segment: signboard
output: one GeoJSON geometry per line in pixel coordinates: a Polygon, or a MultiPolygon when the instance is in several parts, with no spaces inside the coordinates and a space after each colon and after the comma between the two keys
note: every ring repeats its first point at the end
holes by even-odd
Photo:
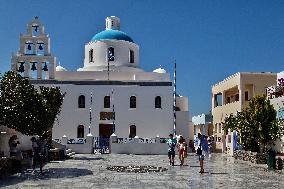
{"type": "Polygon", "coordinates": [[[100,120],[115,120],[115,112],[100,112],[100,120]]]}

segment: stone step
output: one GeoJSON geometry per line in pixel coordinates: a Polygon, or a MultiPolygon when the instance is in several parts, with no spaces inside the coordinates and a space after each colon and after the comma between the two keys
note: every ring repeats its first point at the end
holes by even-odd
{"type": "Polygon", "coordinates": [[[67,149],[66,152],[67,155],[69,153],[72,152],[72,149],[67,149]]]}

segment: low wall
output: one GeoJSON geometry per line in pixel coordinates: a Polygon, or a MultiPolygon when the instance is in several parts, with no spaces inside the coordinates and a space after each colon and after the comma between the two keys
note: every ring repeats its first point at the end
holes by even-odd
{"type": "Polygon", "coordinates": [[[76,153],[83,154],[89,154],[93,153],[93,149],[94,137],[91,135],[87,135],[86,138],[83,138],[69,139],[65,136],[64,136],[60,139],[55,139],[55,141],[65,146],[66,146],[67,149],[70,149],[76,153]]]}
{"type": "Polygon", "coordinates": [[[30,140],[32,136],[30,136],[24,135],[18,132],[13,129],[10,129],[5,126],[0,126],[0,152],[5,154],[2,155],[9,157],[10,155],[9,149],[10,150],[8,142],[11,136],[16,135],[17,135],[18,139],[18,141],[21,143],[17,145],[17,149],[23,151],[29,150],[32,148],[32,144],[31,140],[30,140]]]}
{"type": "Polygon", "coordinates": [[[148,155],[167,155],[168,151],[168,146],[165,139],[156,138],[154,139],[142,139],[137,137],[133,139],[127,140],[121,140],[119,139],[115,136],[111,136],[110,141],[110,149],[111,153],[116,154],[127,154],[148,155]]]}

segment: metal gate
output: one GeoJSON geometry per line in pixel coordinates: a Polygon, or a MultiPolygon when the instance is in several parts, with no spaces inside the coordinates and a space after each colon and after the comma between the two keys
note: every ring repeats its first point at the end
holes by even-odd
{"type": "Polygon", "coordinates": [[[94,137],[94,153],[108,154],[109,152],[109,146],[110,138],[98,137],[94,137]]]}

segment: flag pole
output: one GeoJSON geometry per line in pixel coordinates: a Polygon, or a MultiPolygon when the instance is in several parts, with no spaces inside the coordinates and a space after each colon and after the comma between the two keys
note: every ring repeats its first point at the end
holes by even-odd
{"type": "Polygon", "coordinates": [[[107,62],[108,70],[107,68],[108,79],[109,81],[109,57],[106,59],[108,60],[107,62]]]}
{"type": "Polygon", "coordinates": [[[92,92],[91,92],[90,105],[91,103],[90,107],[89,112],[90,110],[89,114],[90,118],[89,116],[89,134],[91,134],[91,129],[92,115],[92,92]]]}
{"type": "Polygon", "coordinates": [[[174,136],[176,136],[176,59],[174,62],[174,85],[173,100],[173,105],[174,103],[173,112],[174,119],[173,122],[173,128],[174,136]]]}
{"type": "Polygon", "coordinates": [[[113,127],[113,133],[115,133],[115,117],[114,104],[114,89],[112,89],[112,113],[113,127]]]}

